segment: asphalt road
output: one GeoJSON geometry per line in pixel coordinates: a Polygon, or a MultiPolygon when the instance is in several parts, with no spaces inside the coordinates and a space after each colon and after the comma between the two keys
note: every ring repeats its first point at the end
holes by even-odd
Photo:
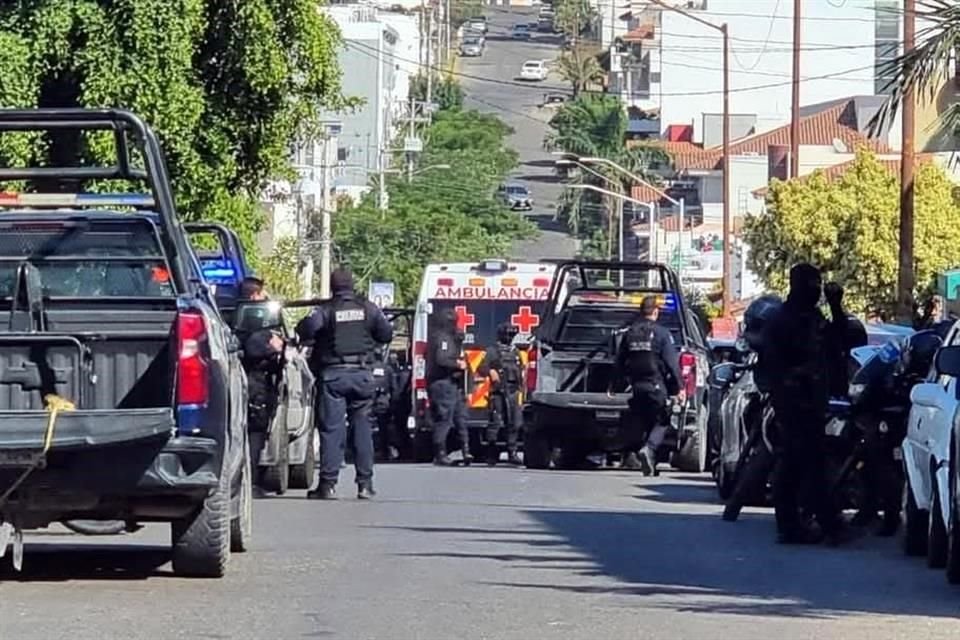
{"type": "Polygon", "coordinates": [[[560,53],[558,36],[534,33],[530,41],[513,40],[510,32],[514,23],[536,21],[537,9],[492,7],[487,12],[489,27],[486,50],[481,58],[460,58],[458,69],[468,106],[497,115],[515,130],[509,143],[519,154],[520,166],[510,179],[524,183],[531,191],[535,202],[534,210],[528,214],[541,230],[537,238],[515,245],[512,257],[520,259],[561,258],[573,257],[577,251],[577,242],[553,219],[561,186],[557,183],[553,168],[554,157],[542,148],[550,113],[539,107],[545,93],[559,89],[569,91],[569,85],[552,76],[543,82],[523,82],[518,79],[521,66],[527,60],[554,60],[560,53]]]}
{"type": "MultiPolygon", "coordinates": [[[[291,638],[524,640],[736,638],[740,640],[954,638],[960,633],[960,591],[947,586],[942,574],[900,554],[896,540],[864,539],[847,548],[787,548],[774,545],[771,516],[766,510],[749,510],[737,524],[724,523],[708,479],[671,472],[650,480],[627,472],[535,472],[503,468],[439,469],[427,466],[378,467],[379,500],[361,504],[348,495],[336,503],[307,502],[301,492],[256,502],[254,547],[249,554],[234,556],[227,578],[217,581],[172,578],[166,559],[167,527],[156,526],[123,537],[92,539],[54,532],[29,536],[23,575],[0,569],[0,638],[22,639],[291,638]]],[[[352,472],[344,472],[343,491],[348,491],[352,472]]]]}

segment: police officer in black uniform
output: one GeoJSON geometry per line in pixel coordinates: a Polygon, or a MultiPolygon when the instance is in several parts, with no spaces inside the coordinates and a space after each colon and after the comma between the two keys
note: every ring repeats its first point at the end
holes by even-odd
{"type": "Polygon", "coordinates": [[[457,331],[457,320],[455,311],[447,309],[439,312],[432,317],[433,327],[429,334],[426,370],[435,455],[433,464],[449,467],[452,463],[446,452],[447,437],[452,427],[456,429],[461,442],[464,465],[469,465],[473,460],[469,447],[469,436],[466,423],[464,376],[467,366],[462,353],[463,335],[457,331]]]}
{"type": "Polygon", "coordinates": [[[519,400],[523,373],[519,353],[513,345],[513,340],[517,334],[517,329],[509,323],[501,323],[497,329],[497,343],[487,348],[484,360],[478,372],[482,376],[489,376],[492,382],[489,403],[489,421],[485,436],[487,451],[487,463],[494,466],[499,460],[499,451],[497,441],[501,428],[506,427],[508,464],[521,466],[522,462],[517,451],[518,436],[522,425],[522,411],[519,400]]]}
{"type": "Polygon", "coordinates": [[[392,423],[392,409],[395,392],[396,375],[389,358],[385,353],[386,349],[378,349],[376,353],[373,368],[373,375],[375,387],[375,394],[373,404],[373,415],[378,429],[379,441],[383,457],[388,460],[395,460],[399,455],[395,443],[394,429],[392,423]]]}
{"type": "MultiPolygon", "coordinates": [[[[247,374],[248,386],[248,429],[250,441],[251,464],[256,478],[259,468],[259,462],[268,432],[278,406],[278,378],[282,364],[281,358],[285,342],[279,335],[270,329],[258,329],[248,332],[242,327],[238,327],[238,336],[242,340],[243,352],[242,363],[247,374]]],[[[254,277],[246,277],[240,286],[240,300],[263,301],[268,299],[264,287],[263,281],[254,277]]],[[[258,486],[254,488],[255,492],[262,493],[258,486]]]]}
{"type": "Polygon", "coordinates": [[[635,439],[646,435],[646,441],[640,449],[639,458],[635,452],[642,440],[637,439],[628,443],[624,467],[642,469],[645,475],[656,474],[656,455],[666,433],[666,427],[662,424],[669,397],[678,397],[682,402],[682,389],[680,384],[679,357],[668,330],[657,324],[659,309],[656,296],[646,296],[641,303],[641,319],[632,324],[625,333],[617,353],[615,378],[621,381],[628,380],[632,388],[630,404],[631,414],[639,426],[632,431],[635,439]]]}
{"type": "Polygon", "coordinates": [[[344,455],[348,418],[352,427],[358,499],[371,499],[375,494],[373,483],[374,448],[370,420],[370,412],[375,392],[375,385],[370,367],[377,345],[389,344],[393,336],[392,327],[378,307],[370,302],[358,299],[353,290],[353,277],[349,271],[335,270],[331,276],[332,299],[322,304],[297,325],[297,332],[305,342],[313,341],[311,367],[317,375],[320,393],[322,460],[319,486],[307,494],[310,499],[336,500],[335,489],[344,455]]]}
{"type": "Polygon", "coordinates": [[[843,356],[837,349],[837,333],[846,331],[846,318],[838,316],[831,327],[818,307],[822,292],[822,276],[818,268],[802,262],[790,270],[790,290],[785,302],[766,326],[762,359],[764,369],[769,372],[770,394],[777,426],[775,447],[777,460],[774,477],[774,502],[779,542],[786,544],[806,544],[818,542],[822,533],[839,543],[846,533],[837,508],[830,502],[825,471],[824,430],[828,410],[832,373],[844,370],[844,363],[836,361],[843,356]],[[807,526],[800,514],[800,507],[807,507],[820,526],[819,532],[807,526]]]}

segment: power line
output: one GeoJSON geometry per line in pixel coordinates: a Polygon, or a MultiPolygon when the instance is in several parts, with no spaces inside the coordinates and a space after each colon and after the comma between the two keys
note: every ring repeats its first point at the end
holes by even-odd
{"type": "Polygon", "coordinates": [[[746,68],[740,60],[736,52],[736,50],[731,47],[731,51],[735,60],[742,70],[747,71],[752,71],[756,69],[765,53],[768,46],[770,44],[776,17],[782,0],[777,0],[771,16],[765,41],[761,50],[753,64],[750,68],[746,68]]]}

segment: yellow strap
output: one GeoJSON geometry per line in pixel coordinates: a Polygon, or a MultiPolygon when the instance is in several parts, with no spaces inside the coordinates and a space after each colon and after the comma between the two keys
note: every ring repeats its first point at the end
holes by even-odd
{"type": "Polygon", "coordinates": [[[55,433],[56,422],[59,413],[73,411],[76,407],[72,402],[55,394],[47,394],[44,399],[49,416],[43,442],[42,452],[30,467],[24,470],[11,486],[0,495],[0,508],[4,505],[10,496],[45,459],[48,452],[51,447],[55,433]]]}

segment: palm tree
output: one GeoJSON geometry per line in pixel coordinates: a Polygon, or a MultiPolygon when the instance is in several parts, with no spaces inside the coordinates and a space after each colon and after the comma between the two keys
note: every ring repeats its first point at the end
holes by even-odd
{"type": "Polygon", "coordinates": [[[574,98],[591,85],[603,82],[604,72],[595,55],[591,55],[581,47],[574,47],[571,51],[563,53],[559,58],[557,64],[557,69],[563,80],[571,82],[574,98]]]}

